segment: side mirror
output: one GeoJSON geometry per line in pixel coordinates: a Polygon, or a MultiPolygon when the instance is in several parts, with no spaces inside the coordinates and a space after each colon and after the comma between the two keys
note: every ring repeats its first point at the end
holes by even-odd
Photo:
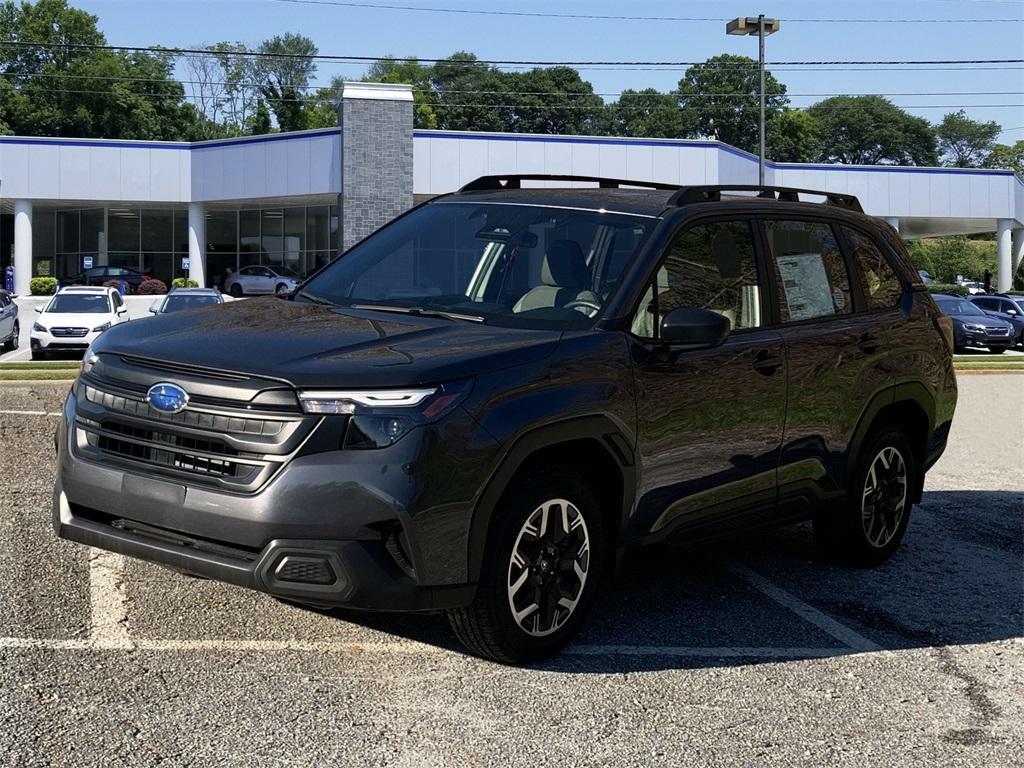
{"type": "Polygon", "coordinates": [[[153,305],[154,306],[150,306],[148,311],[153,314],[158,314],[159,310],[157,306],[153,305]]]}
{"type": "Polygon", "coordinates": [[[37,313],[42,314],[44,308],[42,307],[36,307],[34,311],[37,313]]]}
{"type": "Polygon", "coordinates": [[[661,320],[660,339],[664,344],[678,350],[694,350],[711,348],[721,345],[727,338],[731,330],[731,322],[725,316],[709,310],[690,307],[682,307],[671,311],[661,320]]]}

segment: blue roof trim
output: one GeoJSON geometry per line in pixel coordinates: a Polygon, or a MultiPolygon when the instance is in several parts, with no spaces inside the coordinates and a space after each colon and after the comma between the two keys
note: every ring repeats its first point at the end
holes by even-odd
{"type": "Polygon", "coordinates": [[[92,147],[153,149],[189,151],[195,146],[191,143],[130,141],[114,140],[70,140],[8,136],[0,136],[0,143],[53,146],[58,147],[92,147]]]}
{"type": "Polygon", "coordinates": [[[340,129],[333,129],[329,128],[315,131],[290,132],[221,140],[212,140],[193,143],[190,149],[197,150],[205,150],[231,146],[246,145],[318,137],[340,135],[340,129]]]}

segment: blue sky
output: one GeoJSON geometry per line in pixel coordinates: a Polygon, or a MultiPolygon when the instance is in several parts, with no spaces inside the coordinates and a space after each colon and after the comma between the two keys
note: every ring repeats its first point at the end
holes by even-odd
{"type": "MultiPolygon", "coordinates": [[[[99,16],[100,27],[113,45],[193,46],[226,39],[251,44],[289,30],[311,37],[324,54],[442,57],[463,48],[483,59],[699,61],[724,51],[757,57],[756,39],[725,36],[723,21],[634,21],[470,15],[333,6],[270,0],[71,0],[72,4],[99,16]]],[[[1024,58],[1024,0],[900,0],[847,2],[754,0],[475,0],[360,0],[367,3],[545,13],[726,18],[763,12],[782,21],[781,31],[768,39],[767,60],[863,60],[1024,58]],[[1012,19],[1003,23],[810,23],[799,19],[1012,19]]],[[[999,140],[1010,143],[1024,137],[1024,69],[959,69],[835,67],[810,70],[776,69],[775,74],[787,85],[793,106],[806,106],[830,94],[882,93],[911,112],[937,122],[946,113],[963,107],[973,119],[997,121],[1006,130],[999,140]]],[[[599,93],[614,94],[626,88],[656,87],[665,91],[675,86],[682,68],[652,71],[580,69],[599,93]]],[[[357,78],[366,67],[356,64],[319,63],[318,80],[326,83],[335,73],[357,78]]]]}

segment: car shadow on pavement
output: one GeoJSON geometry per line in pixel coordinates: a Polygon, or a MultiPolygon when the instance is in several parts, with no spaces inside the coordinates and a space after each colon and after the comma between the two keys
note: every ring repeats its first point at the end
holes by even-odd
{"type": "MultiPolygon", "coordinates": [[[[888,650],[982,643],[1024,635],[1024,491],[938,491],[926,493],[921,505],[915,506],[907,536],[894,558],[879,568],[860,570],[836,565],[823,557],[807,524],[695,549],[651,547],[629,553],[615,582],[605,589],[571,650],[538,666],[548,671],[604,673],[673,668],[720,667],[844,655],[858,651],[821,627],[836,622],[869,644],[888,650]],[[807,620],[804,605],[825,621],[807,620]],[[751,656],[737,655],[736,649],[751,649],[751,656]]],[[[443,617],[344,612],[334,613],[340,619],[409,639],[459,651],[443,617]]]]}

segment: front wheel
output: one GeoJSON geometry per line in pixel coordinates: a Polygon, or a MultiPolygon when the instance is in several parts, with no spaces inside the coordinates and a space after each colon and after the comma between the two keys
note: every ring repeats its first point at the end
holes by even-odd
{"type": "Polygon", "coordinates": [[[12,333],[9,339],[0,347],[0,351],[14,351],[18,349],[19,345],[20,327],[18,322],[15,322],[12,333]]]}
{"type": "Polygon", "coordinates": [[[238,283],[235,283],[230,286],[229,291],[230,295],[235,298],[241,298],[243,295],[243,291],[241,287],[238,283]]]}
{"type": "Polygon", "coordinates": [[[505,664],[523,664],[542,660],[557,654],[574,637],[594,599],[602,573],[604,557],[603,528],[599,508],[588,485],[578,474],[566,469],[551,469],[525,479],[512,489],[496,512],[475,600],[470,606],[448,611],[449,620],[457,637],[472,653],[505,664]]]}
{"type": "Polygon", "coordinates": [[[275,294],[279,296],[285,294],[288,290],[287,284],[282,283],[278,283],[275,289],[275,294]]]}
{"type": "Polygon", "coordinates": [[[48,355],[46,351],[41,349],[31,349],[31,357],[33,361],[38,361],[47,359],[48,355]]]}
{"type": "Polygon", "coordinates": [[[991,354],[1002,354],[1006,351],[1007,347],[989,347],[988,349],[991,354]]]}
{"type": "Polygon", "coordinates": [[[878,565],[889,559],[899,546],[909,523],[913,492],[917,486],[919,469],[908,439],[902,430],[894,426],[887,426],[871,432],[865,440],[842,505],[839,509],[822,509],[813,519],[814,534],[826,552],[841,561],[859,567],[869,567],[878,565]]]}

